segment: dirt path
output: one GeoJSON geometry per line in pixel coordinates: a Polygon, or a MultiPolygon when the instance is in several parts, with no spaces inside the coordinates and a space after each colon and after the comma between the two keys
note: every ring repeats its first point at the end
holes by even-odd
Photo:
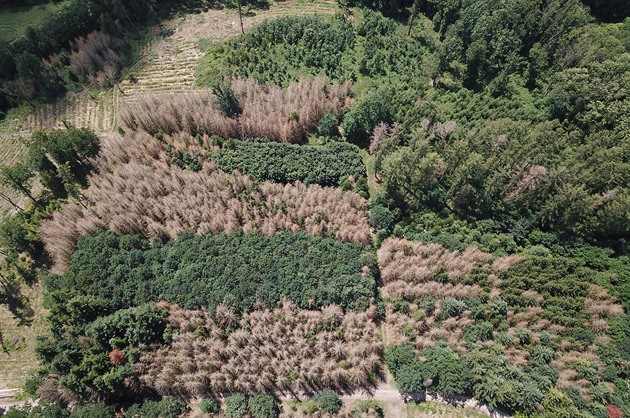
{"type": "Polygon", "coordinates": [[[349,395],[340,396],[345,403],[349,403],[358,400],[373,399],[379,402],[383,405],[385,417],[405,417],[407,407],[398,390],[392,386],[386,383],[380,383],[374,391],[370,392],[366,391],[359,391],[349,395]]]}

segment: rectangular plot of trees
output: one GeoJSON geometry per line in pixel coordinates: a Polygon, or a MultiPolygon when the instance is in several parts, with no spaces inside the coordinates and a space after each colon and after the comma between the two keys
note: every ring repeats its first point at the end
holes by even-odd
{"type": "Polygon", "coordinates": [[[163,244],[158,240],[151,242],[136,235],[117,235],[108,231],[80,238],[69,270],[60,281],[62,289],[67,288],[78,294],[90,294],[107,301],[115,310],[153,301],[165,300],[189,308],[206,307],[212,312],[218,304],[226,304],[241,312],[250,310],[255,306],[275,307],[284,297],[303,308],[314,308],[336,304],[346,309],[362,310],[366,308],[376,293],[376,286],[372,271],[373,256],[368,252],[369,248],[358,244],[339,242],[330,238],[314,237],[302,232],[294,233],[282,232],[270,237],[236,232],[217,236],[185,234],[178,239],[163,244]]]}
{"type": "Polygon", "coordinates": [[[307,185],[312,184],[318,184],[324,186],[339,186],[351,176],[356,180],[366,177],[366,171],[361,157],[356,146],[345,143],[334,143],[321,148],[259,141],[231,141],[225,143],[220,151],[211,157],[220,169],[227,172],[238,170],[247,175],[260,180],[282,183],[292,183],[296,181],[300,181],[307,185]]]}

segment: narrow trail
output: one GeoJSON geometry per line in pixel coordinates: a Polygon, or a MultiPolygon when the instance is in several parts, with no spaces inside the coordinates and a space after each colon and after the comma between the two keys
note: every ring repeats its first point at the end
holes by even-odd
{"type": "MultiPolygon", "coordinates": [[[[360,400],[375,400],[382,404],[386,418],[402,418],[406,417],[407,404],[397,389],[392,385],[388,383],[382,382],[373,390],[360,390],[348,395],[339,396],[344,403],[350,403],[360,400]]],[[[437,395],[427,394],[417,401],[431,401],[454,406],[466,409],[495,418],[511,418],[510,415],[489,406],[472,398],[460,396],[444,397],[437,395]]],[[[286,396],[279,399],[283,400],[292,400],[295,398],[286,396]]]]}

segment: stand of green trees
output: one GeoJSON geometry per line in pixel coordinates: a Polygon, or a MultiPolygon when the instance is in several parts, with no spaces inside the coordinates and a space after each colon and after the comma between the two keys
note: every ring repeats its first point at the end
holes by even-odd
{"type": "Polygon", "coordinates": [[[336,142],[316,147],[261,141],[247,140],[243,141],[224,141],[220,151],[210,156],[219,168],[227,172],[238,170],[247,175],[262,181],[270,181],[278,183],[292,183],[296,181],[300,181],[307,185],[312,184],[334,187],[347,183],[348,177],[352,176],[357,183],[363,183],[363,192],[367,193],[366,172],[358,147],[351,144],[336,142]]]}

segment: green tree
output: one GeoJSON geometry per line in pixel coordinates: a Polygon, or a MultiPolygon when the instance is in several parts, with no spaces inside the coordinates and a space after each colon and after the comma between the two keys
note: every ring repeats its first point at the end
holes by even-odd
{"type": "Polygon", "coordinates": [[[218,413],[220,409],[220,405],[219,404],[215,399],[210,398],[207,398],[203,399],[199,406],[200,410],[205,413],[212,414],[218,413]]]}
{"type": "Polygon", "coordinates": [[[275,418],[279,416],[280,410],[275,399],[271,395],[265,394],[258,394],[248,399],[248,409],[252,416],[256,418],[275,418]]]}
{"type": "Polygon", "coordinates": [[[243,417],[246,413],[248,408],[247,399],[243,393],[237,393],[232,395],[225,398],[224,402],[226,410],[226,416],[229,418],[239,418],[243,417]]]}
{"type": "Polygon", "coordinates": [[[0,181],[5,185],[23,194],[32,200],[36,205],[41,206],[37,199],[32,195],[31,191],[32,181],[35,173],[27,163],[20,162],[10,166],[4,166],[0,167],[0,181]]]}
{"type": "Polygon", "coordinates": [[[317,403],[322,411],[326,413],[335,414],[342,408],[343,404],[341,400],[337,394],[331,390],[327,389],[313,396],[313,400],[317,403]]]}

